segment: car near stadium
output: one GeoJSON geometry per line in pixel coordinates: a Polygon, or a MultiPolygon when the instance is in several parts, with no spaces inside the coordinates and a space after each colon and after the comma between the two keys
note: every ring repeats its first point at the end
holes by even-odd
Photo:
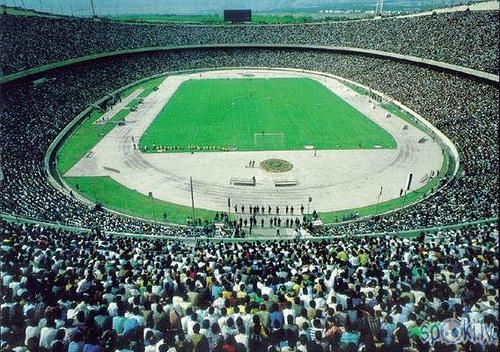
{"type": "Polygon", "coordinates": [[[499,2],[367,0],[207,1],[5,0],[0,6],[0,174],[1,294],[0,347],[2,351],[145,351],[321,351],[498,351],[498,161],[499,69],[498,62],[499,2]]]}

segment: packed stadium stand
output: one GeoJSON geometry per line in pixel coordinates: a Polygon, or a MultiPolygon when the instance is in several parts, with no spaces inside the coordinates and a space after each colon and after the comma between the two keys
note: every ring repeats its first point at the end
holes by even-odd
{"type": "Polygon", "coordinates": [[[43,161],[44,152],[49,144],[61,130],[77,113],[108,92],[142,77],[162,72],[193,68],[266,66],[301,68],[333,73],[362,83],[384,92],[423,114],[458,145],[462,153],[461,160],[463,171],[461,177],[452,180],[452,184],[441,190],[436,195],[401,213],[387,217],[336,227],[329,231],[343,231],[353,227],[364,233],[375,231],[399,230],[457,223],[495,217],[498,213],[496,171],[498,167],[498,151],[497,144],[498,88],[491,84],[415,66],[370,57],[342,55],[306,50],[252,49],[195,49],[157,53],[143,53],[85,63],[51,72],[47,83],[35,87],[30,80],[16,81],[6,85],[2,92],[5,137],[3,158],[5,179],[1,202],[2,208],[16,215],[86,227],[99,224],[108,230],[144,231],[140,225],[136,230],[136,220],[124,219],[108,213],[94,212],[70,197],[52,188],[46,179],[43,161]]]}
{"type": "MultiPolygon", "coordinates": [[[[4,228],[2,279],[3,290],[2,321],[2,336],[10,346],[26,346],[31,351],[333,351],[357,351],[357,346],[364,345],[366,351],[429,351],[430,342],[420,339],[422,324],[450,319],[482,319],[476,323],[494,324],[498,311],[498,260],[493,249],[498,243],[498,232],[492,225],[446,232],[429,242],[405,239],[365,238],[331,242],[322,242],[219,244],[202,243],[193,248],[179,242],[107,236],[99,233],[75,234],[29,226],[25,227],[0,223],[4,228]]],[[[495,351],[495,344],[489,341],[478,344],[469,341],[469,348],[480,346],[482,351],[495,351]]],[[[446,341],[435,341],[433,351],[452,351],[446,341]]]]}
{"type": "Polygon", "coordinates": [[[71,18],[59,19],[31,16],[15,16],[5,15],[0,18],[0,31],[3,55],[0,63],[4,75],[37,66],[84,56],[120,50],[154,47],[211,44],[278,44],[335,46],[371,49],[404,54],[446,62],[498,74],[498,60],[497,39],[499,35],[498,11],[466,11],[430,16],[358,21],[295,25],[242,25],[238,26],[216,25],[162,25],[117,23],[112,21],[71,18]],[[45,38],[40,42],[39,37],[45,38]]]}
{"type": "Polygon", "coordinates": [[[497,351],[496,329],[498,321],[498,133],[499,99],[498,82],[387,57],[337,52],[306,46],[313,45],[362,48],[417,56],[498,75],[498,11],[464,12],[417,17],[302,25],[161,25],[120,23],[104,20],[0,15],[0,60],[2,79],[19,72],[21,77],[3,82],[0,92],[0,212],[19,221],[0,221],[1,247],[1,349],[5,351],[448,351],[497,351]],[[287,67],[331,73],[387,94],[425,117],[460,149],[460,172],[429,197],[399,212],[331,226],[315,232],[310,240],[258,242],[217,242],[212,226],[196,229],[144,221],[83,204],[71,194],[52,187],[43,159],[50,144],[78,113],[110,92],[147,76],[172,71],[226,67],[287,67]],[[425,338],[425,328],[450,320],[492,333],[488,339],[425,338]],[[105,52],[110,55],[22,77],[22,70],[105,52]],[[407,239],[384,232],[423,229],[419,236],[407,239]],[[112,55],[116,50],[154,48],[158,49],[112,55]],[[458,226],[428,234],[425,229],[447,225],[458,226]],[[240,47],[236,44],[265,44],[269,47],[240,47]],[[58,230],[59,225],[69,225],[80,230],[58,230]],[[201,47],[208,44],[232,44],[227,47],[201,47]],[[182,241],[203,234],[202,241],[182,241]],[[33,84],[33,79],[45,77],[43,84],[33,84]],[[26,224],[22,219],[49,224],[26,224]],[[170,50],[160,47],[193,46],[170,50]],[[483,224],[460,226],[477,220],[483,224]],[[179,239],[162,239],[165,234],[179,239]]]}

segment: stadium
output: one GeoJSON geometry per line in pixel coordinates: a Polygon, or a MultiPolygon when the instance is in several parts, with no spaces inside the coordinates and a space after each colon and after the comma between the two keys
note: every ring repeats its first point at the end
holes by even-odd
{"type": "Polygon", "coordinates": [[[29,1],[5,1],[1,7],[0,232],[2,236],[1,282],[1,350],[9,351],[498,351],[498,164],[499,70],[498,65],[499,1],[478,2],[464,6],[407,8],[394,2],[372,1],[364,12],[365,0],[332,11],[337,2],[310,1],[314,9],[287,15],[285,10],[253,9],[229,10],[221,3],[200,1],[193,13],[161,15],[164,5],[142,2],[135,11],[98,1],[75,1],[83,10],[58,0],[57,6],[29,1]]]}

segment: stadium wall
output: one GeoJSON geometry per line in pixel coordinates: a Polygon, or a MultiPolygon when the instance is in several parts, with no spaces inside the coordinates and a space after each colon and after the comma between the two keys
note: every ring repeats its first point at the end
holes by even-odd
{"type": "MultiPolygon", "coordinates": [[[[498,217],[462,223],[411,230],[359,234],[351,236],[356,238],[365,237],[379,237],[383,236],[398,237],[406,237],[411,238],[419,236],[423,233],[432,239],[440,237],[439,233],[443,231],[457,229],[464,229],[473,226],[485,224],[494,224],[498,222],[498,217]]],[[[193,243],[206,241],[213,242],[227,242],[231,243],[242,242],[247,242],[251,240],[254,242],[271,242],[276,240],[273,238],[223,238],[199,237],[195,238],[158,235],[149,235],[123,232],[105,231],[106,234],[118,236],[137,238],[152,238],[157,239],[181,241],[189,243],[193,243]]],[[[93,230],[90,229],[51,223],[0,213],[0,219],[11,223],[35,225],[62,230],[74,233],[89,233],[93,230]]],[[[315,242],[339,239],[350,237],[347,235],[333,235],[331,236],[315,236],[306,239],[315,242]]],[[[296,240],[294,239],[288,239],[284,238],[283,240],[296,240]]]]}

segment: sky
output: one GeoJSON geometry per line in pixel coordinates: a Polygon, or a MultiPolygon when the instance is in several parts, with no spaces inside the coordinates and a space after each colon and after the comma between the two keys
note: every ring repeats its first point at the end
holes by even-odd
{"type": "MultiPolygon", "coordinates": [[[[97,15],[148,14],[221,14],[224,9],[251,9],[256,12],[273,12],[286,13],[327,10],[349,10],[368,11],[374,10],[378,0],[0,0],[3,4],[68,15],[87,16],[92,15],[91,1],[93,1],[97,15]]],[[[440,7],[459,4],[466,0],[384,0],[384,9],[389,10],[428,10],[432,7],[440,7]]]]}

